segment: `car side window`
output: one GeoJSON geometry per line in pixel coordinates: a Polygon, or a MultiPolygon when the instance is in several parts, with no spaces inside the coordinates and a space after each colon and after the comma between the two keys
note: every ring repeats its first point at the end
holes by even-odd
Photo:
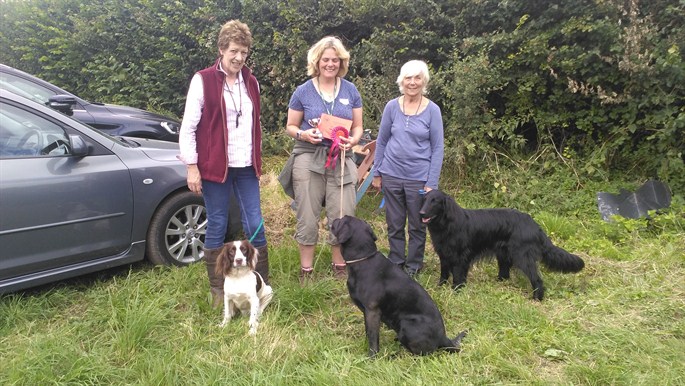
{"type": "Polygon", "coordinates": [[[68,135],[61,126],[33,112],[5,103],[0,103],[0,158],[35,157],[66,155],[71,154],[71,149],[68,135]]]}

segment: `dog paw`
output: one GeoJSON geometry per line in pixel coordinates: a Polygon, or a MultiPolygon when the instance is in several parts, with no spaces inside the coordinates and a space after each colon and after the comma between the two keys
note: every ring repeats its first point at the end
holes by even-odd
{"type": "Polygon", "coordinates": [[[455,291],[459,291],[463,288],[465,287],[465,283],[456,283],[452,285],[453,290],[455,291]]]}
{"type": "Polygon", "coordinates": [[[256,327],[251,327],[249,330],[249,335],[252,336],[256,335],[257,330],[256,327]]]}

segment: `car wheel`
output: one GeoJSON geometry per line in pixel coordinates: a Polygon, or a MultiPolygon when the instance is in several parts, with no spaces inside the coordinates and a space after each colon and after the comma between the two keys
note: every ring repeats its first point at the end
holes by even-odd
{"type": "Polygon", "coordinates": [[[207,215],[202,196],[186,191],[172,196],[165,200],[159,207],[153,216],[148,231],[146,255],[149,261],[158,265],[170,265],[185,266],[198,261],[202,259],[207,223],[207,215]]]}

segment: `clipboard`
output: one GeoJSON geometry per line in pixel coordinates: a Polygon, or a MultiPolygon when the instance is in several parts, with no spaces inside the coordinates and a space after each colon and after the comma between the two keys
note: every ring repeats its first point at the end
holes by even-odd
{"type": "Polygon", "coordinates": [[[325,113],[321,115],[321,116],[317,127],[322,134],[324,138],[332,139],[332,132],[335,127],[341,126],[350,131],[352,123],[352,120],[342,118],[325,113]]]}

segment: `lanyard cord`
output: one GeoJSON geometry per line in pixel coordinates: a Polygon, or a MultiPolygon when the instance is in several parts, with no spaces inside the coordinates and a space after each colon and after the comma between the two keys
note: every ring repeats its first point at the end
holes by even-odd
{"type": "Polygon", "coordinates": [[[336,77],[334,85],[333,94],[333,100],[331,104],[331,108],[329,111],[328,106],[328,105],[321,91],[320,84],[317,76],[316,80],[317,86],[317,91],[328,114],[332,116],[332,111],[334,110],[335,102],[337,91],[337,77],[336,77]]]}
{"type": "Polygon", "coordinates": [[[236,112],[236,128],[238,128],[239,123],[239,119],[242,115],[242,95],[240,87],[240,80],[238,76],[238,84],[239,104],[239,109],[238,106],[237,106],[233,97],[233,93],[226,82],[224,83],[227,90],[232,101],[234,108],[236,112]]]}

